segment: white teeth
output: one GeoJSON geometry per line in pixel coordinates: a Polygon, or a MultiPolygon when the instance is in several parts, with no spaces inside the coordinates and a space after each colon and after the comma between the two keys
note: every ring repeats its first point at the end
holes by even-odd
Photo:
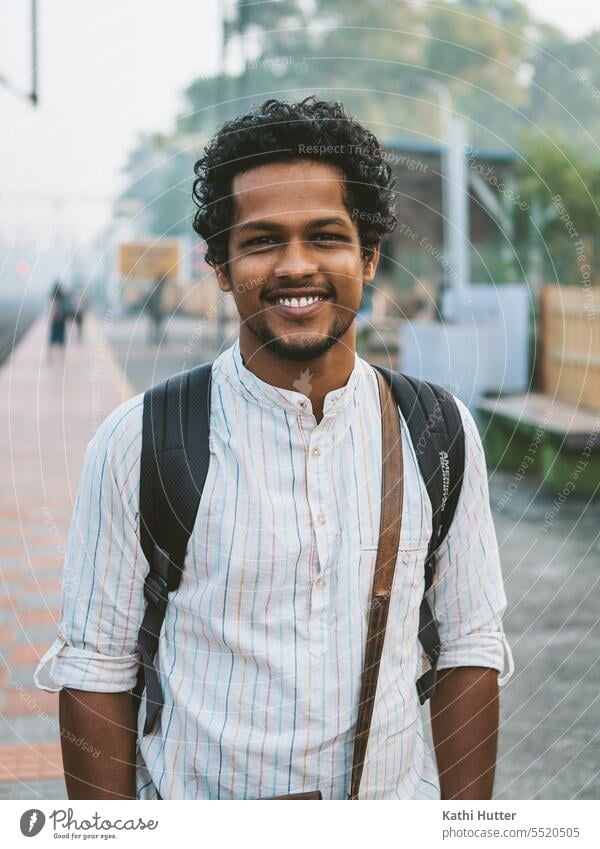
{"type": "Polygon", "coordinates": [[[320,296],[314,297],[303,297],[299,298],[281,298],[276,300],[276,304],[282,304],[289,307],[298,308],[309,306],[318,301],[324,300],[324,298],[320,296]]]}

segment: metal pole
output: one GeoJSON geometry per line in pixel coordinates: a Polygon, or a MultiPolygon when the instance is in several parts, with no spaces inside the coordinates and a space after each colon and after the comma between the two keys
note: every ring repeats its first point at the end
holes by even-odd
{"type": "MultiPolygon", "coordinates": [[[[225,102],[227,55],[226,32],[227,25],[226,20],[227,10],[224,2],[221,6],[221,32],[220,55],[218,85],[217,89],[219,102],[217,112],[217,117],[219,125],[225,121],[225,102]]],[[[215,334],[215,355],[221,351],[225,340],[226,326],[226,319],[224,301],[225,294],[219,289],[218,295],[215,334]]]]}
{"type": "Polygon", "coordinates": [[[5,86],[16,95],[27,100],[35,107],[38,103],[38,34],[37,11],[37,0],[31,0],[31,79],[31,90],[27,92],[14,85],[10,80],[0,73],[0,84],[5,86]]]}
{"type": "Polygon", "coordinates": [[[32,86],[30,96],[31,101],[34,106],[37,106],[39,101],[38,90],[38,27],[37,0],[31,0],[31,56],[32,68],[31,72],[32,78],[32,86]]]}
{"type": "Polygon", "coordinates": [[[443,296],[441,304],[442,318],[449,321],[459,320],[461,316],[461,295],[466,299],[470,280],[470,232],[468,178],[464,152],[466,139],[464,122],[454,114],[451,94],[449,88],[443,83],[437,80],[426,78],[426,82],[436,93],[438,97],[442,135],[441,146],[442,209],[443,217],[443,239],[444,255],[449,262],[443,271],[443,296]]]}
{"type": "MultiPolygon", "coordinates": [[[[450,235],[452,215],[449,185],[450,157],[450,128],[452,120],[452,99],[449,89],[444,83],[432,79],[427,82],[437,96],[440,119],[440,168],[442,211],[442,232],[443,254],[446,258],[450,250],[450,235]]],[[[439,307],[442,320],[448,318],[447,312],[448,308],[449,290],[451,286],[450,271],[446,263],[442,270],[442,296],[439,300],[439,307]]]]}
{"type": "Polygon", "coordinates": [[[451,321],[459,321],[463,312],[462,306],[468,298],[468,288],[470,284],[470,238],[468,178],[464,152],[466,140],[465,129],[463,119],[453,115],[450,122],[450,132],[448,140],[448,169],[447,174],[449,202],[448,239],[445,249],[449,256],[450,271],[446,293],[448,297],[444,310],[444,318],[451,321]]]}

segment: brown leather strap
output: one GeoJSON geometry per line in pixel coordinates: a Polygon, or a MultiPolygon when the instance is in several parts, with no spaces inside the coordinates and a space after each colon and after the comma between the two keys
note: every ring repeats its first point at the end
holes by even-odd
{"type": "Polygon", "coordinates": [[[381,373],[377,372],[382,416],[382,490],[379,541],[369,614],[368,627],[354,746],[350,799],[358,799],[376,692],[380,663],[384,644],[389,605],[399,544],[403,501],[403,461],[400,422],[398,409],[387,382],[381,373]]]}

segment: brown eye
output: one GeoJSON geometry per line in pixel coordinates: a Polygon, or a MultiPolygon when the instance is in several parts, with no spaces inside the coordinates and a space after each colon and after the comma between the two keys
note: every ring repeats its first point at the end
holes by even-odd
{"type": "Polygon", "coordinates": [[[265,237],[256,237],[248,241],[243,244],[243,248],[252,251],[259,251],[260,249],[269,247],[275,244],[275,240],[271,237],[263,236],[265,237]]]}

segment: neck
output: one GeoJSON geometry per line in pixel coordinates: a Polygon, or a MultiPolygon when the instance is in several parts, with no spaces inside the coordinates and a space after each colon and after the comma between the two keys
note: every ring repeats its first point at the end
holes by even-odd
{"type": "Polygon", "coordinates": [[[317,358],[300,361],[285,359],[279,354],[271,351],[244,325],[240,327],[239,341],[240,351],[245,366],[263,381],[277,387],[301,392],[309,397],[315,417],[319,422],[323,415],[324,399],[329,392],[342,387],[347,383],[355,363],[356,337],[354,323],[346,333],[324,354],[317,358]]]}

